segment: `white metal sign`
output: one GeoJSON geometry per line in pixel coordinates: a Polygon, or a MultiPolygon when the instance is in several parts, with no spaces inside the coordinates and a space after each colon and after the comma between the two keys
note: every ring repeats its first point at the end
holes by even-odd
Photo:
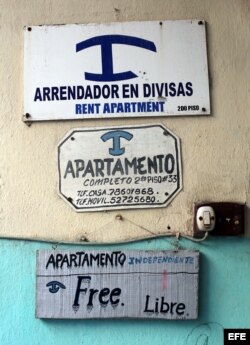
{"type": "Polygon", "coordinates": [[[161,124],[150,125],[119,127],[74,129],[67,134],[60,143],[58,147],[59,193],[76,211],[92,211],[127,208],[145,208],[166,206],[182,188],[182,179],[179,138],[161,124]]]}
{"type": "Polygon", "coordinates": [[[69,119],[160,116],[210,114],[210,108],[205,30],[205,22],[194,20],[191,21],[133,22],[103,24],[45,26],[25,27],[24,63],[24,120],[35,121],[69,119]]]}
{"type": "Polygon", "coordinates": [[[198,286],[199,264],[199,252],[195,251],[102,251],[37,251],[36,302],[36,318],[69,318],[73,319],[88,318],[143,318],[166,319],[196,319],[198,315],[198,286]]]}

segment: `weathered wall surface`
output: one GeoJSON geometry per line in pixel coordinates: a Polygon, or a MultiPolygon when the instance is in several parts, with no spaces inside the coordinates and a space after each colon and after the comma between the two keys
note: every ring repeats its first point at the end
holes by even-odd
{"type": "MultiPolygon", "coordinates": [[[[166,232],[169,225],[172,231],[192,233],[191,223],[193,203],[199,200],[226,201],[250,202],[249,165],[250,158],[249,79],[250,64],[249,59],[250,3],[246,0],[146,0],[140,1],[102,0],[0,0],[0,222],[0,236],[67,241],[78,241],[83,235],[92,241],[109,242],[148,236],[158,232],[166,232]],[[207,37],[212,116],[151,119],[115,120],[40,123],[27,127],[22,121],[23,83],[23,27],[27,25],[151,20],[195,19],[204,19],[207,23],[207,37]],[[119,211],[124,220],[115,219],[118,212],[105,212],[77,214],[57,195],[57,171],[56,150],[58,142],[71,128],[152,123],[161,122],[181,138],[183,171],[183,189],[168,208],[153,210],[119,211]]],[[[250,264],[249,239],[208,239],[204,244],[194,244],[185,240],[181,243],[184,248],[201,250],[200,309],[198,320],[180,322],[131,320],[61,321],[44,321],[35,319],[35,253],[37,249],[51,249],[51,245],[38,242],[16,241],[5,239],[0,240],[0,289],[1,293],[0,314],[0,343],[4,345],[21,344],[120,344],[158,344],[186,345],[201,344],[218,345],[223,343],[222,327],[234,328],[249,327],[249,270],[250,264]]],[[[161,239],[115,247],[130,249],[172,249],[171,240],[161,239]]],[[[249,212],[247,207],[246,233],[250,234],[249,212]]],[[[59,245],[60,249],[70,249],[76,246],[59,245]]]]}
{"type": "MultiPolygon", "coordinates": [[[[74,344],[89,345],[109,344],[113,345],[141,344],[198,345],[223,345],[223,328],[250,328],[249,308],[250,310],[249,288],[250,258],[249,239],[218,239],[205,241],[201,246],[184,240],[180,242],[184,249],[198,249],[201,253],[200,280],[199,313],[198,321],[134,320],[129,319],[75,320],[47,320],[35,319],[35,258],[37,249],[53,249],[51,245],[47,244],[2,240],[0,250],[1,254],[0,283],[1,296],[0,313],[0,345],[25,345],[29,344],[38,345],[70,345],[74,344]]],[[[131,244],[128,249],[145,249],[149,250],[174,249],[170,242],[163,239],[131,244]]],[[[86,251],[86,247],[76,247],[61,245],[56,249],[81,249],[86,251]]],[[[110,250],[123,250],[129,246],[109,246],[110,250]]],[[[97,247],[99,249],[108,247],[97,247]]]]}
{"type": "Polygon", "coordinates": [[[14,236],[24,238],[55,239],[59,241],[79,241],[82,236],[86,236],[90,241],[117,241],[146,236],[151,236],[151,232],[192,232],[191,222],[194,202],[201,200],[249,202],[249,132],[249,90],[248,86],[249,74],[249,3],[245,1],[130,1],[6,1],[1,0],[0,5],[0,34],[1,52],[0,127],[1,153],[0,170],[1,184],[0,235],[4,237],[14,236]],[[151,20],[164,20],[186,19],[204,19],[207,23],[207,39],[211,96],[212,115],[199,117],[93,120],[46,123],[37,123],[28,128],[22,121],[23,91],[23,29],[25,25],[151,20]],[[183,189],[168,207],[159,209],[118,211],[125,218],[123,222],[116,220],[117,211],[79,214],[75,213],[57,194],[57,164],[56,151],[58,143],[71,128],[152,123],[162,122],[181,139],[183,171],[183,189]]]}

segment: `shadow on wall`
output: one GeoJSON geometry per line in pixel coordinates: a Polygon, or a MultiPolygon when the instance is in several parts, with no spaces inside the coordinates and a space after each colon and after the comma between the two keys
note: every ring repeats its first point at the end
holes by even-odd
{"type": "Polygon", "coordinates": [[[250,229],[248,225],[249,223],[250,225],[250,207],[247,205],[245,205],[245,217],[244,226],[245,232],[245,236],[250,237],[250,229]]]}
{"type": "MultiPolygon", "coordinates": [[[[223,327],[221,324],[214,322],[205,322],[207,323],[202,323],[194,327],[188,334],[183,344],[184,345],[200,345],[219,344],[223,344],[223,327]]],[[[212,274],[213,269],[211,266],[214,264],[204,255],[200,255],[200,270],[199,293],[199,300],[202,305],[199,304],[199,320],[206,320],[210,312],[210,305],[208,297],[211,284],[212,274]],[[205,276],[200,272],[206,272],[205,276]]]]}
{"type": "Polygon", "coordinates": [[[206,323],[199,325],[192,329],[192,330],[188,335],[184,343],[184,345],[198,345],[219,344],[223,344],[223,327],[219,323],[215,323],[211,322],[212,323],[206,323]]]}

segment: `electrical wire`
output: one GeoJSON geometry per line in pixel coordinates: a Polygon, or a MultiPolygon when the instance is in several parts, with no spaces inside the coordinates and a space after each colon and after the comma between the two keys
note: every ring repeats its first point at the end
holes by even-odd
{"type": "MultiPolygon", "coordinates": [[[[174,245],[179,248],[179,238],[182,237],[188,240],[199,243],[205,241],[208,236],[208,232],[205,232],[204,237],[200,238],[196,238],[177,232],[156,233],[153,231],[143,226],[138,224],[131,220],[125,217],[118,213],[113,220],[102,226],[97,230],[99,231],[103,228],[109,226],[114,222],[120,221],[125,221],[150,234],[146,236],[136,237],[136,238],[119,241],[102,242],[94,241],[89,241],[86,236],[81,236],[80,241],[57,241],[50,239],[38,238],[40,237],[32,238],[23,238],[18,236],[14,237],[4,236],[0,235],[0,238],[5,239],[33,241],[39,242],[50,243],[54,243],[54,246],[51,246],[55,249],[58,245],[62,244],[67,245],[96,245],[100,246],[105,245],[120,245],[124,244],[137,242],[142,241],[168,237],[176,237],[177,241],[174,245]]],[[[172,246],[173,244],[168,241],[172,246]]]]}
{"type": "Polygon", "coordinates": [[[14,237],[4,236],[0,235],[1,240],[2,239],[11,240],[19,240],[35,242],[49,243],[53,243],[55,248],[54,247],[55,250],[58,245],[85,245],[89,246],[94,245],[100,246],[107,245],[119,245],[138,242],[141,241],[153,240],[153,239],[169,237],[176,237],[176,239],[178,235],[178,240],[183,237],[184,238],[189,240],[193,242],[202,242],[206,240],[208,236],[208,232],[206,232],[204,236],[204,237],[198,239],[190,236],[184,235],[182,235],[178,233],[170,233],[154,234],[150,236],[136,237],[138,238],[124,240],[120,241],[102,242],[94,241],[88,241],[87,239],[79,241],[56,241],[51,239],[47,239],[39,238],[33,239],[29,238],[29,239],[21,237],[16,236],[14,237]]]}

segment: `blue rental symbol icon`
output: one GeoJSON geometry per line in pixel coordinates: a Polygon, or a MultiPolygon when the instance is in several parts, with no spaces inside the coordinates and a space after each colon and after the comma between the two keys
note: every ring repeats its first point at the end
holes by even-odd
{"type": "Polygon", "coordinates": [[[61,283],[57,281],[52,281],[48,283],[47,282],[46,286],[49,287],[49,291],[52,293],[56,293],[58,292],[60,288],[65,289],[67,288],[61,283]]]}
{"type": "Polygon", "coordinates": [[[117,131],[112,131],[108,132],[101,136],[102,141],[105,142],[108,140],[113,139],[113,147],[111,148],[109,148],[109,153],[114,156],[118,156],[121,155],[125,152],[125,148],[121,148],[121,142],[120,144],[121,138],[127,139],[125,140],[130,141],[133,137],[134,136],[130,133],[125,131],[119,130],[115,130],[117,131]]]}
{"type": "Polygon", "coordinates": [[[129,71],[118,73],[113,73],[113,69],[112,44],[118,44],[134,46],[156,52],[156,47],[154,43],[150,41],[136,37],[123,35],[105,35],[101,36],[97,36],[86,40],[76,44],[76,53],[90,47],[101,45],[102,70],[102,74],[100,74],[85,72],[85,79],[92,81],[107,82],[116,81],[130,79],[137,77],[137,75],[131,71],[129,71]]]}

